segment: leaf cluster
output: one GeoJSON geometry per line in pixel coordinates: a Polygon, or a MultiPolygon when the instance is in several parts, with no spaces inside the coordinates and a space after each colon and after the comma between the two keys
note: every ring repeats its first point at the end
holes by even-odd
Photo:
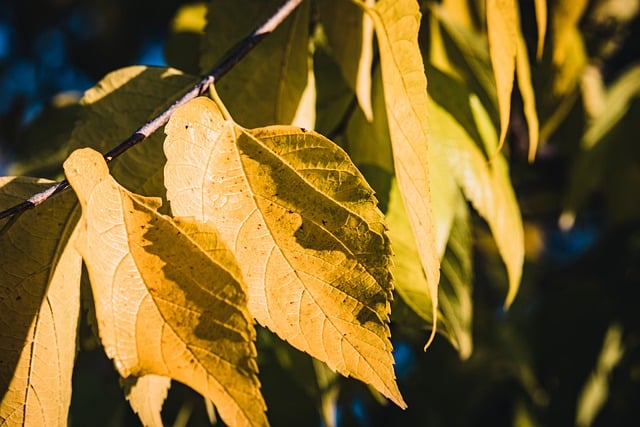
{"type": "MultiPolygon", "coordinates": [[[[241,1],[186,5],[176,13],[167,47],[168,68],[128,67],[110,72],[75,105],[55,160],[65,159],[62,172],[74,189],[22,215],[0,234],[0,322],[4,325],[0,353],[0,420],[9,424],[66,425],[81,307],[88,312],[99,342],[114,365],[130,405],[145,425],[162,425],[161,409],[174,379],[205,397],[227,425],[267,425],[268,394],[263,397],[259,375],[269,360],[310,381],[317,410],[327,425],[334,425],[340,375],[366,383],[374,396],[407,407],[396,381],[390,323],[408,329],[428,346],[439,332],[465,360],[473,354],[473,237],[505,267],[491,284],[500,289],[507,309],[518,294],[525,257],[525,230],[503,147],[514,115],[524,119],[527,158],[533,162],[540,142],[557,132],[574,104],[587,57],[582,45],[575,43],[581,11],[570,11],[560,3],[535,2],[536,41],[527,40],[517,2],[487,0],[485,7],[409,0],[307,0],[207,94],[175,110],[165,128],[107,165],[102,155],[146,121],[164,111],[219,61],[239,40],[278,9],[280,1],[241,1]]],[[[585,152],[576,165],[573,179],[578,183],[593,170],[595,154],[612,137],[637,92],[636,69],[613,85],[597,108],[608,112],[590,122],[582,141],[585,152]]],[[[49,185],[49,180],[23,177],[0,177],[0,209],[10,207],[49,185]]],[[[568,194],[565,217],[571,218],[606,172],[598,168],[589,185],[574,184],[568,194]]],[[[26,156],[15,171],[49,171],[50,166],[26,156]]],[[[524,367],[520,379],[532,389],[536,386],[524,367]]]]}

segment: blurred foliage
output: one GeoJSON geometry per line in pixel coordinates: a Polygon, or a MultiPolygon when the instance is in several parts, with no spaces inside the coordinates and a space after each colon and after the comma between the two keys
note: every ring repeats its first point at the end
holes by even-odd
{"type": "MultiPolygon", "coordinates": [[[[639,6],[638,0],[548,1],[546,15],[540,13],[539,2],[519,2],[522,37],[527,48],[541,139],[534,163],[529,163],[529,121],[525,117],[525,95],[515,88],[504,150],[524,223],[525,261],[520,292],[508,312],[502,308],[509,279],[487,222],[463,204],[452,220],[457,234],[444,241],[440,298],[451,303],[440,308],[456,312],[471,300],[473,308],[463,310],[467,334],[458,332],[457,349],[440,336],[425,353],[422,348],[431,325],[399,295],[393,305],[392,332],[398,382],[409,407],[406,411],[380,403],[379,397],[360,382],[334,376],[315,365],[310,357],[284,345],[269,332],[260,329],[257,342],[262,386],[273,425],[321,425],[357,426],[410,425],[451,426],[636,425],[640,400],[640,317],[634,304],[640,296],[640,139],[639,6]],[[467,266],[459,254],[469,252],[468,243],[473,247],[473,262],[467,266]],[[447,266],[457,261],[461,265],[448,275],[447,266]],[[454,283],[466,281],[466,296],[454,283]]],[[[179,2],[66,0],[4,3],[0,9],[0,23],[10,42],[9,54],[0,54],[0,79],[6,88],[16,64],[31,63],[35,80],[18,80],[33,88],[12,89],[0,112],[0,151],[14,160],[11,172],[56,178],[65,153],[58,152],[79,115],[75,97],[50,97],[60,91],[86,89],[108,71],[139,61],[145,44],[155,42],[164,46],[167,64],[194,74],[201,68],[199,50],[205,30],[205,8],[199,3],[181,6],[179,2]],[[63,36],[63,63],[47,69],[44,51],[36,48],[52,38],[52,28],[63,36]],[[49,75],[64,68],[76,70],[69,84],[50,83],[49,75]],[[29,105],[42,113],[32,121],[29,105]]],[[[438,84],[450,77],[480,100],[495,128],[500,129],[499,108],[489,56],[485,3],[480,0],[421,1],[421,48],[438,84]]],[[[70,425],[134,425],[139,422],[124,399],[118,379],[85,320],[81,324],[80,348],[74,373],[70,425]]],[[[357,135],[381,124],[367,121],[353,89],[355,79],[345,81],[326,44],[313,52],[315,73],[333,77],[317,80],[318,129],[346,147],[357,135]]],[[[186,387],[174,383],[163,410],[166,425],[208,425],[211,415],[201,397],[186,387]]],[[[374,156],[361,170],[380,194],[383,210],[395,200],[385,152],[373,150],[374,156]]],[[[448,86],[430,89],[430,96],[452,103],[448,86]]],[[[460,325],[444,323],[442,333],[456,345],[454,330],[460,325]]],[[[376,112],[376,84],[374,72],[371,109],[376,112]]],[[[469,130],[466,114],[458,114],[456,120],[469,130]]],[[[495,153],[483,147],[488,158],[495,153]]]]}

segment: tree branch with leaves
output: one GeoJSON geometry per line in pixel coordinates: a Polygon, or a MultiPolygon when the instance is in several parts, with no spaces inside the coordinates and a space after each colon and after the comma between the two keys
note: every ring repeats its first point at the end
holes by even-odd
{"type": "MultiPolygon", "coordinates": [[[[504,137],[509,108],[502,86],[497,99],[494,87],[482,87],[498,104],[485,105],[463,83],[445,72],[447,56],[435,58],[418,42],[422,13],[414,0],[285,2],[251,1],[209,3],[198,56],[201,71],[214,69],[200,79],[172,68],[129,67],[112,72],[82,97],[80,119],[71,133],[63,181],[54,183],[30,177],[0,177],[0,219],[5,219],[0,236],[0,321],[2,325],[0,421],[18,424],[66,424],[80,308],[81,273],[83,262],[89,274],[92,298],[85,308],[95,317],[101,345],[123,379],[127,398],[145,425],[161,425],[160,413],[171,379],[182,382],[213,402],[225,424],[234,425],[268,425],[258,374],[255,321],[337,373],[364,382],[403,409],[406,405],[396,381],[389,324],[395,294],[432,330],[424,336],[428,346],[438,330],[467,358],[471,352],[469,201],[490,226],[509,275],[507,306],[518,292],[524,251],[522,225],[505,160],[498,150],[504,137]],[[237,33],[260,18],[264,22],[239,42],[237,33]],[[336,128],[335,143],[320,134],[336,128]],[[335,25],[340,18],[351,25],[335,25]]],[[[449,31],[447,17],[433,5],[434,31],[449,31]]],[[[492,36],[484,66],[497,65],[493,53],[502,47],[492,36]]],[[[526,74],[518,74],[519,84],[527,86],[526,74]]],[[[512,55],[514,69],[525,66],[512,55]]]]}

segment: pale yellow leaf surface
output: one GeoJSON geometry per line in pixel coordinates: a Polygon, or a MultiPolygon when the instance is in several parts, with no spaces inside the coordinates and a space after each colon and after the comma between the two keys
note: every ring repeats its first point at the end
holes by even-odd
{"type": "Polygon", "coordinates": [[[166,398],[171,382],[171,378],[155,375],[145,375],[140,377],[131,376],[121,380],[121,383],[125,390],[125,395],[131,406],[138,415],[142,423],[146,427],[163,427],[161,412],[162,406],[166,398]]]}
{"type": "MultiPolygon", "coordinates": [[[[332,53],[340,68],[343,76],[356,95],[360,107],[368,121],[373,120],[373,113],[371,101],[371,73],[373,58],[373,26],[369,17],[356,5],[351,2],[342,0],[320,0],[318,4],[318,11],[327,40],[331,48],[332,53]]],[[[374,2],[370,0],[366,0],[368,6],[372,6],[374,2]]]]}
{"type": "Polygon", "coordinates": [[[406,407],[395,382],[388,323],[392,290],[389,243],[373,192],[344,151],[321,135],[290,126],[276,126],[248,131],[224,118],[215,103],[206,98],[198,98],[175,112],[166,128],[165,152],[168,158],[165,174],[167,193],[173,213],[215,223],[223,241],[235,252],[249,289],[249,308],[255,318],[297,348],[324,362],[339,373],[352,376],[370,384],[401,407],[406,407]]]}
{"type": "MultiPolygon", "coordinates": [[[[78,217],[74,213],[75,198],[69,193],[53,199],[36,209],[23,213],[13,225],[0,236],[0,340],[0,396],[0,425],[66,426],[71,394],[71,380],[76,348],[76,333],[80,307],[80,290],[81,258],[71,242],[74,238],[73,231],[78,217]]],[[[0,178],[0,210],[9,207],[50,186],[51,182],[29,178],[0,178]]]]}
{"type": "Polygon", "coordinates": [[[499,142],[498,149],[502,148],[507,132],[510,118],[511,104],[511,97],[514,81],[514,74],[516,66],[517,40],[517,34],[520,30],[518,25],[517,12],[517,3],[512,0],[487,0],[486,8],[489,51],[496,83],[500,122],[499,142]]]}
{"type": "MultiPolygon", "coordinates": [[[[420,25],[420,14],[417,2],[410,0],[382,0],[372,8],[364,8],[373,20],[379,46],[383,85],[393,153],[395,173],[402,198],[411,224],[423,267],[427,278],[432,299],[432,312],[437,313],[437,302],[439,275],[439,261],[435,240],[435,229],[432,211],[429,166],[428,137],[427,84],[422,57],[418,43],[418,33],[420,25]]],[[[434,328],[431,338],[436,334],[434,328]]]]}
{"type": "Polygon", "coordinates": [[[184,218],[171,219],[156,212],[160,200],[144,198],[128,192],[109,175],[107,166],[100,154],[90,149],[81,149],[74,152],[64,164],[66,176],[79,198],[83,211],[78,246],[89,272],[101,342],[122,377],[156,375],[173,378],[188,385],[215,403],[224,421],[231,426],[266,425],[265,406],[259,390],[253,322],[246,306],[246,292],[232,254],[225,247],[212,227],[184,218]]]}

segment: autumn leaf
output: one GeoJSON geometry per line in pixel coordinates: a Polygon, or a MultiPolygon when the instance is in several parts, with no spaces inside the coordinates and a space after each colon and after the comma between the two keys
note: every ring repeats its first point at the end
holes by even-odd
{"type": "MultiPolygon", "coordinates": [[[[421,261],[427,278],[432,299],[432,309],[434,316],[437,311],[437,303],[439,275],[439,262],[435,240],[435,229],[432,214],[429,163],[427,119],[427,82],[418,42],[418,34],[420,23],[420,14],[417,2],[410,0],[381,0],[372,9],[360,3],[373,20],[379,46],[382,77],[394,162],[394,168],[400,191],[412,227],[421,261]]],[[[436,332],[434,327],[430,341],[436,332]]]]}
{"type": "MultiPolygon", "coordinates": [[[[116,144],[124,140],[142,124],[175,101],[182,92],[193,85],[197,79],[192,76],[185,75],[175,69],[134,66],[120,69],[105,76],[98,84],[86,92],[81,102],[82,108],[80,118],[73,131],[68,151],[69,154],[77,148],[89,147],[105,153],[116,144]]],[[[164,157],[161,146],[162,133],[155,133],[143,144],[138,144],[110,163],[111,172],[116,179],[128,188],[145,195],[159,196],[164,194],[163,175],[164,157]]]]}
{"type": "MultiPolygon", "coordinates": [[[[291,124],[297,110],[307,83],[308,71],[308,42],[310,2],[302,3],[290,17],[234,67],[233,71],[216,86],[217,91],[228,109],[242,125],[251,127],[277,123],[291,124]]],[[[200,59],[201,73],[208,73],[217,65],[222,58],[240,39],[248,34],[281,4],[281,0],[267,0],[256,3],[252,0],[237,0],[233,1],[210,2],[203,42],[203,52],[200,59]]]]}
{"type": "Polygon", "coordinates": [[[509,276],[509,289],[505,302],[506,306],[510,305],[518,292],[524,259],[524,236],[520,211],[512,186],[507,163],[503,155],[497,152],[498,146],[498,135],[488,113],[475,95],[470,94],[464,84],[434,68],[429,68],[433,84],[430,89],[430,97],[433,101],[429,107],[433,118],[445,132],[446,137],[441,140],[449,166],[449,170],[464,194],[481,216],[487,221],[509,276]],[[496,153],[491,161],[486,157],[486,153],[496,153]],[[450,111],[456,111],[455,117],[450,111]]]}
{"type": "MultiPolygon", "coordinates": [[[[76,333],[80,308],[80,290],[81,258],[71,242],[78,215],[74,208],[76,201],[72,194],[65,194],[34,210],[23,213],[11,227],[0,233],[0,363],[0,425],[66,426],[71,394],[71,379],[76,350],[76,333]]],[[[31,195],[50,186],[52,182],[30,178],[6,178],[0,178],[0,210],[20,202],[31,195]]],[[[0,221],[0,230],[6,224],[0,221]]]]}
{"type": "Polygon", "coordinates": [[[164,425],[161,418],[161,410],[171,384],[171,379],[167,377],[155,375],[145,375],[140,377],[130,376],[121,380],[125,395],[135,413],[137,413],[143,425],[147,427],[161,427],[164,425]]]}
{"type": "MultiPolygon", "coordinates": [[[[342,0],[322,0],[317,3],[318,11],[331,52],[340,67],[343,77],[355,93],[361,108],[368,121],[373,120],[373,112],[371,102],[371,72],[373,60],[373,26],[369,17],[353,3],[342,0]]],[[[373,0],[367,0],[367,5],[372,6],[373,0]]]]}
{"type": "MultiPolygon", "coordinates": [[[[471,268],[470,264],[471,248],[467,219],[466,204],[457,186],[452,203],[453,218],[441,257],[442,272],[439,283],[438,332],[448,339],[463,360],[471,355],[473,347],[472,335],[471,268]]],[[[395,289],[402,299],[412,311],[429,324],[435,324],[431,307],[431,298],[426,278],[420,264],[416,246],[411,236],[411,231],[397,185],[394,183],[391,189],[389,206],[386,218],[395,254],[393,274],[396,281],[395,289]]]]}
{"type": "Polygon", "coordinates": [[[166,128],[165,152],[168,158],[165,174],[167,193],[174,214],[216,224],[222,238],[234,252],[238,259],[249,288],[249,308],[255,318],[297,348],[310,354],[344,375],[350,375],[370,384],[401,407],[406,407],[395,382],[388,324],[392,286],[390,271],[390,247],[373,192],[344,151],[319,134],[290,126],[275,126],[250,130],[243,129],[224,117],[214,102],[206,98],[198,98],[175,112],[166,128]]]}
{"type": "Polygon", "coordinates": [[[122,377],[156,375],[173,378],[190,386],[214,402],[226,424],[235,426],[266,425],[265,406],[259,391],[254,343],[255,333],[250,315],[246,307],[246,293],[233,256],[220,241],[215,230],[209,226],[184,218],[171,219],[157,213],[158,199],[143,198],[129,192],[115,182],[100,154],[90,149],[81,149],[73,153],[64,165],[66,175],[81,203],[83,211],[78,246],[90,275],[101,342],[122,377]]]}
{"type": "Polygon", "coordinates": [[[489,51],[496,82],[500,122],[500,127],[498,149],[502,147],[506,136],[510,119],[511,103],[511,97],[514,81],[514,74],[516,66],[517,36],[519,29],[517,15],[517,4],[510,0],[487,0],[486,8],[489,51]]]}

